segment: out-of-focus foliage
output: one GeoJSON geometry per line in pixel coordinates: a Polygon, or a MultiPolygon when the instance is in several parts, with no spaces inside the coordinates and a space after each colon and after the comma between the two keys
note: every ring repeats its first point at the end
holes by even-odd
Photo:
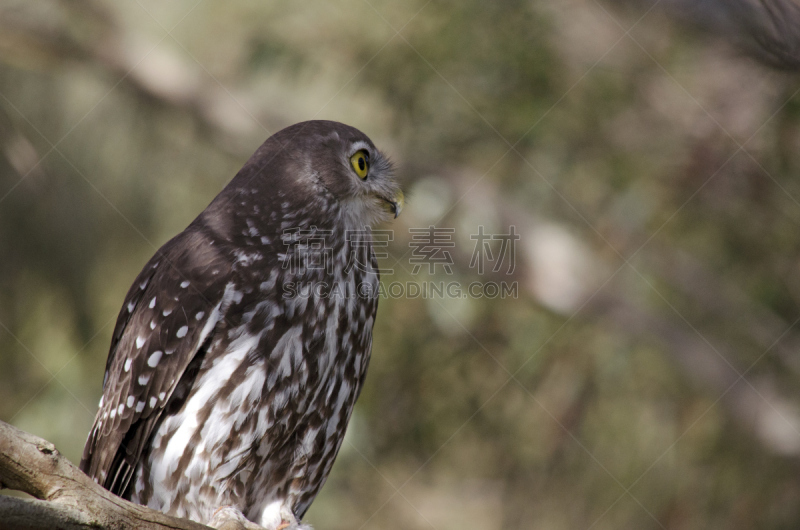
{"type": "Polygon", "coordinates": [[[397,161],[410,196],[408,209],[397,221],[384,281],[518,281],[518,298],[388,298],[381,301],[369,377],[332,475],[307,517],[319,530],[362,528],[506,529],[523,528],[796,528],[800,522],[800,215],[800,99],[796,79],[738,55],[720,42],[672,23],[664,11],[633,3],[469,1],[231,2],[186,1],[91,2],[3,0],[0,6],[0,418],[54,442],[76,462],[95,412],[112,325],[128,285],[151,254],[197,215],[265,138],[285,125],[312,118],[336,119],[363,129],[397,161]],[[411,275],[409,228],[431,226],[455,228],[454,272],[411,275]],[[469,263],[479,225],[492,234],[517,229],[516,267],[512,274],[478,275],[469,263]]]}

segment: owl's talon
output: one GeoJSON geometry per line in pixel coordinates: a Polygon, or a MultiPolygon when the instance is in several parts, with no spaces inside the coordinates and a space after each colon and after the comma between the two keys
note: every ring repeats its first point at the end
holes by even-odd
{"type": "Polygon", "coordinates": [[[230,505],[218,507],[213,514],[211,519],[208,523],[209,526],[218,530],[261,530],[261,527],[246,519],[240,510],[230,505]]]}
{"type": "Polygon", "coordinates": [[[313,530],[311,526],[307,524],[303,524],[295,519],[294,520],[288,521],[285,520],[281,522],[281,524],[276,527],[275,530],[313,530]]]}
{"type": "Polygon", "coordinates": [[[212,520],[220,514],[220,512],[230,510],[234,510],[236,509],[229,505],[225,505],[227,506],[221,506],[214,511],[212,515],[212,520]]]}

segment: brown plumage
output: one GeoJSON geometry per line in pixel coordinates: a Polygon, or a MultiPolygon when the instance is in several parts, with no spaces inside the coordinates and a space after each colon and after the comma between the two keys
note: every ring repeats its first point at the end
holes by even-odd
{"type": "Polygon", "coordinates": [[[233,506],[249,519],[271,529],[301,518],[327,479],[367,369],[377,305],[378,268],[370,243],[370,226],[399,213],[403,197],[393,177],[390,163],[359,130],[336,122],[312,121],[291,126],[270,137],[210,205],[181,233],[164,245],[144,267],[128,292],[113,334],[100,406],[81,461],[81,469],[115,494],[162,511],[206,523],[220,506],[233,506]]]}

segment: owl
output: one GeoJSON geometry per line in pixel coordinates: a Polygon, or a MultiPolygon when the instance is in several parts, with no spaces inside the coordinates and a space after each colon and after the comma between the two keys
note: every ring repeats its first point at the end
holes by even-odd
{"type": "Polygon", "coordinates": [[[140,272],[127,293],[113,333],[99,408],[79,467],[108,490],[124,498],[176,516],[208,524],[219,509],[233,510],[269,530],[297,525],[324,484],[334,462],[367,371],[378,302],[379,271],[372,240],[372,226],[398,216],[404,201],[389,159],[358,129],[333,121],[308,121],[287,127],[266,140],[209,206],[183,231],[160,248],[140,272]]]}

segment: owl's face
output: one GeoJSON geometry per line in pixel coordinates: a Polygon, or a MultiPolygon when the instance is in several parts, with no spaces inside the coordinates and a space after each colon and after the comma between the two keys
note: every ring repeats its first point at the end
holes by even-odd
{"type": "Polygon", "coordinates": [[[404,206],[404,196],[395,178],[392,164],[385,155],[378,150],[367,136],[354,128],[334,122],[310,122],[322,124],[321,130],[308,138],[316,145],[306,151],[305,159],[308,170],[303,172],[310,182],[324,188],[338,201],[343,219],[348,226],[361,228],[397,217],[404,206]]]}
{"type": "Polygon", "coordinates": [[[397,217],[404,206],[404,196],[395,178],[392,164],[385,155],[378,150],[366,136],[359,134],[359,136],[333,139],[330,146],[338,164],[320,175],[326,186],[339,200],[343,213],[349,217],[348,224],[371,225],[397,217]]]}
{"type": "Polygon", "coordinates": [[[337,122],[317,120],[295,124],[273,135],[255,154],[250,163],[256,164],[266,159],[270,168],[262,173],[273,179],[279,179],[274,184],[292,198],[294,204],[320,203],[332,199],[336,201],[341,220],[347,228],[359,229],[396,218],[404,205],[404,196],[395,178],[392,164],[385,155],[378,150],[367,136],[357,129],[337,122]]]}
{"type": "Polygon", "coordinates": [[[315,120],[292,125],[274,134],[258,149],[228,186],[228,193],[220,194],[214,202],[223,207],[230,201],[247,211],[254,196],[245,192],[258,187],[263,193],[259,196],[267,199],[275,210],[306,210],[320,216],[317,225],[326,221],[346,229],[359,230],[397,217],[404,204],[404,196],[396,180],[391,162],[378,150],[367,136],[355,128],[333,121],[315,120]]]}

